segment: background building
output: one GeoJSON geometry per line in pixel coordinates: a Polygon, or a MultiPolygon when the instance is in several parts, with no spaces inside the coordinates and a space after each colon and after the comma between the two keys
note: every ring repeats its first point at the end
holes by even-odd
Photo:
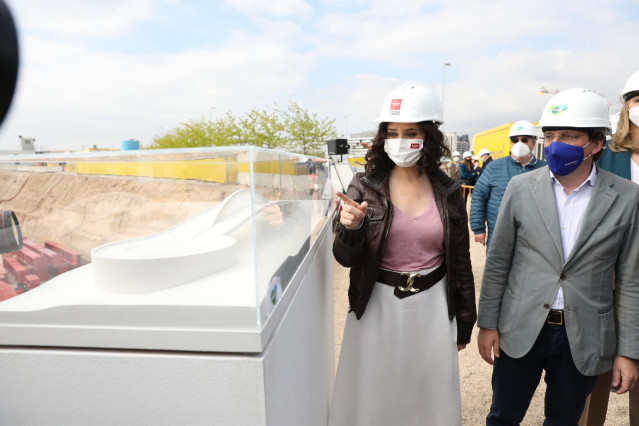
{"type": "Polygon", "coordinates": [[[445,138],[445,142],[451,151],[458,151],[462,153],[466,151],[470,151],[472,152],[470,144],[468,134],[459,135],[455,132],[450,133],[444,133],[445,138]]]}

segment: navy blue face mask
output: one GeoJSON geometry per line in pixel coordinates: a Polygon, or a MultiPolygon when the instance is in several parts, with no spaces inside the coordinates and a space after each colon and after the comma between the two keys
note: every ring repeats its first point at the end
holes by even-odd
{"type": "Polygon", "coordinates": [[[571,145],[558,141],[556,141],[544,148],[545,158],[552,173],[558,176],[564,176],[570,174],[580,166],[586,158],[584,158],[584,148],[592,142],[590,141],[583,147],[571,145]]]}

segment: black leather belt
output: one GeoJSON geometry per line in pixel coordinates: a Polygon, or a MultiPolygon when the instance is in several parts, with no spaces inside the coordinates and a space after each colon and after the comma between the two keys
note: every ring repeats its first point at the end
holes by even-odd
{"type": "Polygon", "coordinates": [[[550,310],[546,319],[546,323],[552,325],[556,325],[563,326],[564,324],[564,311],[562,310],[550,310]]]}
{"type": "Polygon", "coordinates": [[[404,298],[428,289],[438,283],[446,274],[446,269],[445,262],[442,262],[436,269],[423,276],[417,273],[407,272],[397,272],[384,269],[379,269],[377,281],[387,285],[395,287],[394,295],[399,298],[404,298]]]}

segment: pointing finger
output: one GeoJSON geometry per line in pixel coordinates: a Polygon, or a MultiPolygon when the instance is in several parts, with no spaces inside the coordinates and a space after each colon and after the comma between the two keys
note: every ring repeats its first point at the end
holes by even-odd
{"type": "Polygon", "coordinates": [[[340,192],[336,192],[336,194],[345,204],[353,206],[358,208],[359,209],[360,208],[360,204],[354,201],[346,195],[340,192]]]}

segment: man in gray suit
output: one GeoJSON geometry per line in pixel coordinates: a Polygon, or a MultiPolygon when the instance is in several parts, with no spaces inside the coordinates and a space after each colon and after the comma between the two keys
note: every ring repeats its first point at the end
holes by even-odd
{"type": "Polygon", "coordinates": [[[607,103],[602,97],[587,89],[568,89],[557,94],[546,105],[539,123],[544,135],[544,152],[549,166],[512,178],[504,196],[486,262],[479,301],[478,344],[481,357],[493,366],[493,399],[486,425],[518,425],[522,421],[544,370],[547,386],[545,402],[545,425],[576,425],[598,375],[613,368],[611,388],[620,394],[635,386],[639,371],[639,186],[596,167],[592,158],[601,155],[605,135],[611,131],[607,103]],[[613,300],[613,277],[616,288],[613,300]],[[615,310],[618,321],[615,333],[615,310]]]}

